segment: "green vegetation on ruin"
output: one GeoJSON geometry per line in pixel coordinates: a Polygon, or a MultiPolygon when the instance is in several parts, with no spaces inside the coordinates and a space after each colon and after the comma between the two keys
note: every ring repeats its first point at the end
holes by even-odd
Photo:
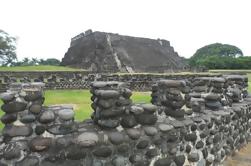
{"type": "Polygon", "coordinates": [[[15,72],[22,71],[30,71],[28,72],[37,71],[84,71],[84,70],[67,67],[59,66],[42,65],[37,65],[39,66],[22,66],[6,67],[0,67],[0,71],[17,71],[15,72]]]}

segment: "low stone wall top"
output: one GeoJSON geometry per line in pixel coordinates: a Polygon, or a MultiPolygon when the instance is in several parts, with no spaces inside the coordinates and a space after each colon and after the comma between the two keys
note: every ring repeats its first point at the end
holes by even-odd
{"type": "Polygon", "coordinates": [[[129,84],[130,89],[138,91],[150,91],[153,83],[160,79],[187,79],[189,80],[199,76],[202,77],[206,77],[213,76],[218,77],[222,75],[218,74],[212,74],[204,73],[197,74],[199,73],[189,74],[97,74],[91,73],[87,71],[48,71],[40,72],[36,71],[30,72],[16,72],[0,71],[0,91],[6,91],[11,83],[22,82],[22,83],[29,82],[44,82],[47,89],[89,89],[91,82],[96,81],[118,81],[130,83],[129,84]]]}

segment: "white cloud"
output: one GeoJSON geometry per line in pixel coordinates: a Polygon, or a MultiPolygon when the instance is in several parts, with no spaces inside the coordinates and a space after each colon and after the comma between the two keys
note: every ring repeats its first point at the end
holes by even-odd
{"type": "Polygon", "coordinates": [[[249,8],[251,4],[251,0],[151,0],[67,0],[0,0],[0,13],[1,19],[0,24],[0,28],[11,34],[19,37],[18,48],[18,55],[19,59],[26,57],[33,57],[44,58],[53,57],[61,59],[68,48],[70,43],[70,38],[90,28],[94,30],[112,32],[127,35],[154,38],[161,38],[169,40],[177,52],[182,56],[189,57],[199,48],[210,43],[219,42],[231,44],[235,45],[242,49],[245,55],[251,55],[251,48],[248,43],[251,43],[251,24],[250,19],[251,11],[249,8]]]}

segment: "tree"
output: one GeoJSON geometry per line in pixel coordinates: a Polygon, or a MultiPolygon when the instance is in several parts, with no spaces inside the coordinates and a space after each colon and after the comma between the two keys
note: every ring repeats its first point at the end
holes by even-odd
{"type": "MultiPolygon", "coordinates": [[[[213,56],[220,57],[230,57],[235,58],[243,55],[242,51],[238,47],[231,45],[227,44],[216,43],[208,45],[207,45],[197,50],[195,54],[191,57],[189,62],[191,66],[200,66],[200,62],[205,60],[205,58],[213,56]]],[[[215,59],[214,57],[213,59],[215,59]]]]}
{"type": "Polygon", "coordinates": [[[10,65],[17,60],[16,52],[16,38],[15,38],[11,36],[7,33],[4,31],[0,29],[0,65],[2,66],[6,66],[10,65]]]}
{"type": "Polygon", "coordinates": [[[39,64],[40,65],[51,65],[58,66],[60,63],[61,62],[57,59],[53,58],[49,58],[45,60],[44,59],[40,59],[39,64]]]}

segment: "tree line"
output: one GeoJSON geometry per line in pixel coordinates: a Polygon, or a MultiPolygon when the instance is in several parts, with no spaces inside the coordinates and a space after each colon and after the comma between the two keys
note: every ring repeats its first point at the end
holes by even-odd
{"type": "Polygon", "coordinates": [[[243,53],[239,47],[227,44],[215,43],[213,44],[207,45],[197,50],[193,56],[189,59],[188,60],[189,65],[195,67],[199,68],[214,69],[251,69],[251,57],[249,56],[244,56],[243,53]]]}
{"type": "Polygon", "coordinates": [[[0,66],[25,66],[44,65],[60,65],[60,61],[57,59],[53,58],[43,59],[31,58],[27,58],[27,57],[20,60],[17,59],[16,50],[16,38],[10,35],[4,31],[0,29],[0,66]]]}

